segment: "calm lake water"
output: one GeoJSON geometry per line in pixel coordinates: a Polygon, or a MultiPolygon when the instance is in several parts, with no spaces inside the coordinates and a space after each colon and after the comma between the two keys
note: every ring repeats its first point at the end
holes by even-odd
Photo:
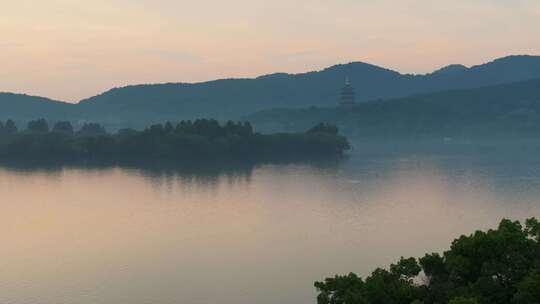
{"type": "Polygon", "coordinates": [[[175,303],[192,304],[240,304],[315,303],[314,281],[339,273],[356,272],[365,276],[377,266],[385,266],[403,256],[420,256],[427,252],[441,252],[460,234],[493,227],[504,217],[519,219],[540,215],[540,145],[525,143],[459,145],[455,144],[356,146],[347,160],[319,163],[267,165],[211,170],[186,170],[155,167],[45,167],[18,164],[0,167],[0,303],[21,304],[175,303]]]}

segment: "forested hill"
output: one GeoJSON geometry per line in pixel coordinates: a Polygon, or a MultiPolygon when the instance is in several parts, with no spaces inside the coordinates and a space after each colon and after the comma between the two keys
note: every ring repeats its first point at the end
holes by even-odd
{"type": "Polygon", "coordinates": [[[334,106],[338,99],[338,93],[346,77],[350,79],[357,92],[358,101],[401,97],[413,94],[452,89],[469,88],[540,78],[540,56],[510,56],[485,64],[469,68],[454,65],[426,75],[407,75],[373,65],[359,62],[334,66],[320,71],[301,74],[274,74],[252,79],[227,79],[195,84],[165,84],[132,86],[114,89],[81,102],[84,112],[95,117],[105,115],[107,120],[126,119],[130,120],[151,119],[163,120],[173,117],[189,118],[198,117],[234,118],[261,110],[277,107],[289,107],[296,108],[312,106],[334,106]]]}
{"type": "Polygon", "coordinates": [[[540,78],[540,56],[509,56],[484,64],[468,68],[461,65],[451,65],[425,75],[416,75],[402,74],[391,70],[360,62],[334,66],[320,71],[300,74],[273,74],[251,79],[228,79],[192,84],[177,83],[133,86],[112,89],[104,93],[84,100],[75,106],[46,99],[22,95],[4,94],[0,95],[0,119],[10,118],[22,122],[43,117],[50,120],[67,119],[74,121],[91,121],[101,123],[111,129],[126,127],[142,127],[155,122],[212,117],[222,120],[229,119],[237,119],[260,110],[283,107],[290,108],[301,108],[313,106],[333,107],[337,102],[339,92],[347,76],[357,91],[357,100],[361,102],[371,100],[394,98],[418,94],[454,89],[472,88],[540,78]]]}
{"type": "Polygon", "coordinates": [[[0,93],[0,120],[13,119],[23,121],[35,119],[37,117],[46,117],[55,120],[67,119],[69,117],[74,115],[76,110],[77,106],[72,104],[53,100],[45,98],[20,94],[4,93],[0,93]]]}
{"type": "Polygon", "coordinates": [[[540,79],[473,89],[457,90],[411,96],[409,97],[362,103],[351,109],[330,108],[278,109],[264,111],[245,117],[261,131],[289,131],[300,130],[316,122],[325,122],[335,124],[349,136],[368,138],[411,137],[465,138],[478,136],[487,137],[496,137],[519,136],[540,138],[540,79]]]}

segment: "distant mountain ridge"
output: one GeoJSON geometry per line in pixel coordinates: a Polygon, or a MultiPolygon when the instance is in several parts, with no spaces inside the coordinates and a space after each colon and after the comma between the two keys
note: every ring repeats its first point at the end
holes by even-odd
{"type": "MultiPolygon", "coordinates": [[[[298,108],[313,106],[333,106],[337,104],[339,90],[343,86],[346,76],[350,79],[357,92],[357,101],[361,102],[371,100],[394,98],[446,90],[473,88],[521,81],[540,78],[540,56],[530,56],[522,55],[503,57],[487,63],[468,68],[460,65],[451,65],[429,74],[419,75],[404,74],[374,65],[360,62],[336,65],[319,71],[296,74],[276,73],[249,79],[224,79],[192,84],[184,83],[177,83],[138,85],[112,89],[101,94],[83,100],[74,106],[52,101],[35,112],[37,117],[46,114],[52,118],[69,114],[74,119],[98,121],[110,125],[144,125],[155,121],[189,119],[201,117],[211,117],[219,119],[234,119],[261,110],[279,107],[298,108]]],[[[29,117],[35,104],[29,100],[28,108],[12,107],[2,101],[5,96],[0,96],[0,118],[10,117],[29,117]]],[[[18,98],[17,103],[24,103],[23,98],[18,98]]]]}

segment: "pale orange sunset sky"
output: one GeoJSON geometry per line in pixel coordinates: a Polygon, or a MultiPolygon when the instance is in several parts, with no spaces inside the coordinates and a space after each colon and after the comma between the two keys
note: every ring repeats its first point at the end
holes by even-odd
{"type": "Polygon", "coordinates": [[[540,54],[540,0],[245,0],[213,1],[150,0],[1,0],[0,25],[0,90],[37,95],[74,102],[116,86],[143,83],[176,82],[193,82],[228,77],[250,77],[273,72],[300,72],[320,69],[338,63],[362,61],[384,66],[406,73],[426,73],[449,63],[478,64],[509,54],[540,54]]]}

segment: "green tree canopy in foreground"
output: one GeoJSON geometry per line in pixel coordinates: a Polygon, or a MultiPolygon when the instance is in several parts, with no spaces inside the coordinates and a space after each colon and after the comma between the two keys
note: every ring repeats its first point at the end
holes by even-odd
{"type": "Polygon", "coordinates": [[[317,299],[318,304],[403,304],[416,303],[433,304],[437,303],[462,304],[540,304],[540,222],[533,218],[526,221],[524,227],[519,221],[502,220],[496,230],[478,231],[468,236],[462,236],[452,242],[451,248],[442,255],[435,253],[426,255],[419,259],[412,258],[406,259],[402,258],[397,264],[390,265],[389,270],[377,269],[364,280],[353,273],[345,276],[336,276],[314,284],[319,293],[317,299]]]}

